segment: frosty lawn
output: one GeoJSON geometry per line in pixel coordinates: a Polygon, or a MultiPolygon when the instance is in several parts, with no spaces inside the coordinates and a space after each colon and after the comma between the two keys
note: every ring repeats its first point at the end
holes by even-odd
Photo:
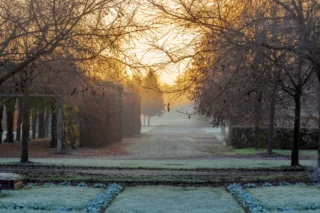
{"type": "MultiPolygon", "coordinates": [[[[83,211],[67,211],[69,212],[63,211],[52,211],[40,210],[24,209],[20,209],[18,210],[3,210],[4,213],[83,213],[83,211]]],[[[0,208],[0,212],[2,212],[1,210],[0,208]]]]}
{"type": "Polygon", "coordinates": [[[280,187],[266,187],[247,189],[245,190],[248,192],[256,199],[260,201],[266,209],[277,212],[277,209],[283,207],[281,208],[287,207],[298,212],[306,212],[303,210],[307,210],[313,207],[317,209],[309,212],[320,212],[319,206],[320,192],[318,186],[282,186],[284,187],[278,186],[280,187]]]}
{"type": "MultiPolygon", "coordinates": [[[[91,200],[95,199],[96,195],[100,194],[105,189],[93,188],[70,187],[60,186],[53,186],[51,187],[32,187],[31,189],[27,189],[14,191],[3,191],[0,201],[0,211],[1,213],[1,208],[8,209],[13,203],[18,204],[22,204],[26,208],[34,208],[34,206],[44,207],[48,210],[56,210],[60,207],[70,207],[74,210],[83,210],[86,206],[91,200]]],[[[22,209],[18,212],[29,211],[25,209],[22,209]]]]}
{"type": "Polygon", "coordinates": [[[194,213],[198,212],[205,213],[239,213],[244,212],[242,209],[227,191],[222,188],[202,188],[188,187],[184,188],[180,187],[154,186],[146,187],[140,186],[142,187],[133,187],[127,188],[118,196],[107,210],[106,213],[130,213],[134,212],[145,213],[163,213],[167,212],[174,213],[182,212],[187,213],[194,213]]]}
{"type": "MultiPolygon", "coordinates": [[[[47,158],[34,158],[29,160],[33,162],[51,165],[78,166],[100,167],[117,168],[142,168],[149,169],[153,168],[158,169],[205,169],[238,168],[263,168],[285,166],[290,166],[290,160],[265,160],[249,159],[227,158],[200,159],[194,160],[118,160],[96,159],[69,159],[47,158]]],[[[0,164],[11,164],[18,163],[20,159],[12,158],[8,158],[6,159],[0,159],[0,164]]],[[[300,163],[305,166],[314,166],[316,161],[310,160],[301,160],[300,163]]]]}

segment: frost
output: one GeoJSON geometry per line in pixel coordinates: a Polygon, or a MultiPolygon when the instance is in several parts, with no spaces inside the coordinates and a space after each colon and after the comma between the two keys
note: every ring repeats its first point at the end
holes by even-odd
{"type": "Polygon", "coordinates": [[[55,184],[50,182],[43,184],[44,187],[50,187],[55,186],[55,184]]]}
{"type": "Polygon", "coordinates": [[[264,187],[272,187],[274,185],[270,184],[272,183],[266,182],[261,186],[264,187]]]}
{"type": "Polygon", "coordinates": [[[61,182],[60,185],[62,186],[66,186],[67,187],[71,186],[71,183],[69,182],[61,182]]]}
{"type": "Polygon", "coordinates": [[[284,211],[293,211],[293,209],[289,207],[278,207],[277,210],[281,212],[284,211]]]}
{"type": "Polygon", "coordinates": [[[246,184],[242,187],[246,189],[247,188],[257,188],[256,184],[252,183],[247,183],[249,184],[246,184]]]}
{"type": "Polygon", "coordinates": [[[97,183],[93,185],[92,188],[106,188],[108,187],[104,184],[100,183],[97,183]]]}
{"type": "MultiPolygon", "coordinates": [[[[88,212],[100,212],[100,210],[102,207],[106,207],[105,208],[109,206],[114,198],[123,190],[123,187],[121,185],[117,184],[109,184],[107,189],[101,194],[97,195],[95,199],[89,203],[85,210],[83,211],[88,212]]],[[[102,185],[104,185],[103,183],[102,185]]]]}
{"type": "Polygon", "coordinates": [[[286,186],[290,186],[290,183],[286,182],[280,182],[280,184],[279,185],[283,187],[286,186]]]}
{"type": "Polygon", "coordinates": [[[243,190],[240,184],[232,184],[227,187],[227,188],[230,193],[240,202],[240,204],[246,208],[248,208],[250,212],[264,212],[266,211],[261,203],[255,199],[250,194],[243,190]]]}
{"type": "Polygon", "coordinates": [[[88,187],[88,185],[86,183],[82,182],[77,185],[79,187],[88,187]]]}

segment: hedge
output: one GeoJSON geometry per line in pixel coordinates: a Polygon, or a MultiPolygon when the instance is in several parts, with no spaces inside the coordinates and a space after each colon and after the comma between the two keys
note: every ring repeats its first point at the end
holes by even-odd
{"type": "Polygon", "coordinates": [[[133,90],[125,89],[124,94],[122,98],[123,103],[122,124],[122,133],[123,137],[132,137],[138,134],[140,134],[141,128],[141,121],[140,117],[141,113],[141,102],[139,94],[133,90]]]}
{"type": "MultiPolygon", "coordinates": [[[[229,144],[235,148],[250,148],[255,147],[254,134],[254,127],[232,127],[230,132],[229,139],[229,144]]],[[[278,149],[292,149],[293,133],[293,129],[287,128],[275,128],[273,146],[273,148],[278,149]]],[[[300,133],[300,149],[317,149],[318,145],[318,129],[311,129],[301,128],[300,133]]],[[[258,134],[259,142],[259,148],[267,148],[268,127],[261,127],[258,134]]]]}
{"type": "Polygon", "coordinates": [[[121,142],[122,138],[122,120],[121,120],[123,105],[122,100],[122,96],[121,87],[115,84],[109,83],[110,84],[105,83],[105,85],[98,87],[92,89],[82,95],[80,101],[79,106],[80,110],[79,114],[80,118],[80,145],[88,147],[93,146],[103,146],[117,142],[121,142]]]}

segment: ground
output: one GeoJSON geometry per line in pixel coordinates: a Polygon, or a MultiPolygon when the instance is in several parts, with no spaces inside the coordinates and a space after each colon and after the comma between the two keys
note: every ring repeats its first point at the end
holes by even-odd
{"type": "Polygon", "coordinates": [[[153,186],[152,186],[150,187],[132,187],[128,188],[115,199],[111,206],[107,209],[106,213],[132,213],[136,212],[143,213],[157,213],[164,212],[176,213],[180,212],[189,213],[199,212],[204,213],[245,213],[238,204],[226,190],[222,188],[184,187],[153,186]]]}
{"type": "MultiPolygon", "coordinates": [[[[36,140],[31,141],[29,145],[29,156],[32,158],[72,158],[76,159],[81,158],[117,160],[191,160],[219,158],[234,158],[257,159],[289,159],[290,151],[277,151],[278,154],[269,157],[265,155],[263,150],[256,151],[251,149],[234,150],[224,145],[223,137],[218,128],[213,128],[208,125],[189,123],[182,124],[170,124],[151,127],[143,127],[141,135],[131,138],[124,138],[121,143],[112,144],[104,147],[94,148],[80,147],[74,150],[69,150],[69,152],[63,155],[59,155],[55,154],[55,149],[49,148],[50,141],[48,139],[36,140]]],[[[4,144],[0,145],[0,158],[19,158],[21,150],[21,143],[15,143],[13,144],[4,144]]],[[[316,159],[316,151],[302,151],[302,159],[316,159]]]]}
{"type": "Polygon", "coordinates": [[[95,198],[95,196],[102,192],[104,190],[97,188],[86,188],[76,187],[54,186],[49,186],[47,187],[44,186],[40,187],[35,187],[32,189],[28,189],[12,191],[4,191],[1,197],[0,202],[0,207],[8,209],[13,203],[17,203],[24,206],[25,208],[30,207],[38,206],[44,208],[48,210],[56,210],[60,207],[70,207],[74,210],[83,210],[86,206],[87,203],[95,198]]]}
{"type": "MultiPolygon", "coordinates": [[[[320,208],[319,199],[320,193],[318,185],[306,185],[302,184],[296,185],[276,186],[267,187],[259,186],[254,186],[258,188],[246,188],[243,183],[242,190],[250,194],[240,199],[229,192],[226,187],[183,187],[161,186],[145,186],[125,187],[123,191],[115,195],[112,202],[109,202],[105,208],[101,208],[100,212],[113,213],[164,213],[168,212],[173,213],[204,213],[208,212],[223,213],[261,212],[253,210],[249,211],[246,205],[251,205],[251,201],[245,200],[250,196],[259,203],[266,213],[273,213],[287,211],[291,213],[320,213],[320,208]]],[[[98,198],[102,193],[106,193],[104,188],[93,188],[89,186],[83,187],[54,185],[52,183],[41,186],[32,186],[19,191],[5,191],[0,198],[0,212],[13,213],[45,213],[54,212],[59,213],[66,212],[78,213],[82,212],[89,207],[93,200],[103,201],[98,198]]]]}
{"type": "MultiPolygon", "coordinates": [[[[30,159],[33,163],[19,164],[20,149],[21,143],[0,145],[0,171],[5,172],[12,172],[24,175],[24,183],[32,182],[43,183],[50,182],[59,183],[67,181],[74,185],[84,181],[88,184],[117,182],[124,186],[125,190],[117,197],[107,211],[111,213],[133,212],[247,212],[246,208],[240,207],[239,202],[227,192],[226,186],[235,182],[240,183],[255,183],[261,186],[265,181],[277,185],[284,181],[292,183],[303,182],[311,184],[312,167],[316,161],[316,152],[308,150],[302,152],[301,164],[308,167],[290,168],[290,151],[277,150],[273,156],[266,156],[265,149],[259,150],[250,149],[236,150],[226,146],[224,142],[224,137],[217,128],[213,128],[209,125],[190,123],[186,120],[180,124],[170,124],[142,128],[142,134],[132,138],[125,138],[122,142],[98,148],[89,148],[81,147],[63,154],[55,154],[55,149],[49,148],[49,140],[35,140],[30,142],[30,159]]],[[[318,188],[307,189],[295,188],[283,188],[272,187],[272,189],[247,189],[253,196],[261,200],[268,209],[268,212],[274,212],[277,205],[262,196],[267,194],[271,198],[275,198],[279,195],[286,196],[296,193],[307,198],[302,192],[307,191],[314,197],[319,197],[317,193],[318,188]]],[[[78,203],[85,204],[88,200],[72,200],[72,196],[66,197],[57,194],[61,188],[57,188],[57,193],[52,195],[53,200],[58,197],[66,202],[72,202],[77,210],[78,203]]],[[[17,199],[23,201],[23,193],[8,192],[17,199]]],[[[47,196],[48,188],[41,192],[41,188],[37,192],[39,200],[43,196],[47,196]]],[[[75,197],[84,193],[77,191],[65,192],[66,195],[74,193],[75,197]]],[[[84,196],[92,199],[97,192],[84,196]]],[[[18,211],[28,213],[33,211],[24,209],[18,211]]],[[[297,203],[297,209],[302,208],[302,203],[297,203]]],[[[9,198],[4,197],[1,201],[9,198]]],[[[318,209],[311,212],[316,213],[318,209]]],[[[12,210],[5,210],[9,213],[12,210]]],[[[6,205],[12,201],[8,201],[6,205]]]]}
{"type": "MultiPolygon", "coordinates": [[[[275,211],[280,207],[288,207],[293,210],[300,211],[306,210],[303,208],[311,207],[315,204],[317,204],[319,208],[319,203],[320,191],[318,186],[287,186],[283,187],[280,186],[276,187],[267,187],[261,188],[248,189],[246,190],[258,200],[261,201],[265,208],[275,211]]],[[[319,211],[320,209],[316,209],[319,211]]]]}

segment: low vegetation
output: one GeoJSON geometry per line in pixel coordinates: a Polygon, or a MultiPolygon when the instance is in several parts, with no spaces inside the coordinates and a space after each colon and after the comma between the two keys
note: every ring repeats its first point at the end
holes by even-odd
{"type": "Polygon", "coordinates": [[[286,210],[293,210],[297,211],[304,212],[304,210],[317,210],[317,212],[320,212],[319,196],[320,196],[319,186],[309,186],[301,184],[302,185],[293,185],[272,187],[254,188],[246,189],[246,191],[262,203],[265,208],[272,211],[279,210],[277,211],[286,210]]]}
{"type": "Polygon", "coordinates": [[[188,187],[184,188],[180,187],[154,186],[149,187],[135,187],[127,188],[123,193],[118,196],[107,211],[107,213],[115,213],[136,212],[145,213],[168,212],[175,213],[180,212],[191,213],[196,212],[207,213],[211,212],[220,213],[239,213],[244,212],[232,197],[231,195],[226,192],[223,188],[200,188],[188,187]]]}
{"type": "Polygon", "coordinates": [[[14,191],[3,191],[0,201],[0,209],[19,209],[45,210],[62,210],[66,209],[75,210],[82,210],[87,207],[85,205],[95,198],[98,194],[103,192],[103,189],[95,188],[68,187],[65,186],[33,186],[30,188],[26,188],[22,190],[14,191]]]}
{"type": "MultiPolygon", "coordinates": [[[[59,166],[80,166],[93,167],[116,168],[122,168],[135,169],[139,168],[148,169],[214,169],[247,168],[265,168],[285,166],[289,166],[289,160],[270,160],[248,159],[226,158],[201,159],[199,160],[118,160],[96,159],[67,159],[45,158],[35,158],[30,161],[46,166],[54,165],[59,166]]],[[[18,159],[10,158],[5,159],[0,159],[0,165],[11,165],[18,164],[18,159]]],[[[301,160],[301,164],[304,166],[313,166],[316,162],[312,160],[301,160]]]]}

